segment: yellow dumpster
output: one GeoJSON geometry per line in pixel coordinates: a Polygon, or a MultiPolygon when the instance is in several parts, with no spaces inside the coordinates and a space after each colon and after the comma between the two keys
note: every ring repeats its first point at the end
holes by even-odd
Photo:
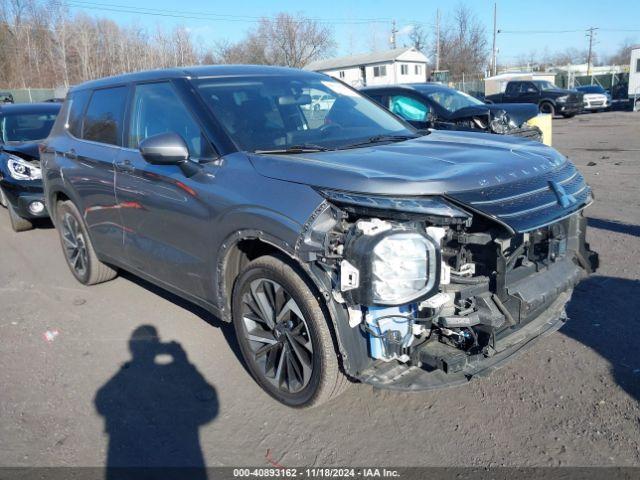
{"type": "Polygon", "coordinates": [[[526,122],[532,126],[537,126],[542,132],[542,139],[544,144],[550,146],[552,145],[552,115],[548,114],[539,114],[526,122]]]}

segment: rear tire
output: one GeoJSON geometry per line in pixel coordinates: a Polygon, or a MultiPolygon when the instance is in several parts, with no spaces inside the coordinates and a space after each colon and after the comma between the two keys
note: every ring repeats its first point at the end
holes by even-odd
{"type": "Polygon", "coordinates": [[[12,229],[16,232],[21,232],[30,230],[34,228],[33,223],[28,219],[22,217],[17,214],[10,202],[7,201],[7,208],[9,213],[10,221],[12,229]]]}
{"type": "Polygon", "coordinates": [[[56,227],[59,233],[64,255],[71,272],[80,283],[87,285],[95,285],[115,278],[117,271],[100,261],[97,256],[93,247],[83,219],[75,205],[70,201],[62,201],[57,204],[56,213],[56,227]]]}
{"type": "Polygon", "coordinates": [[[549,102],[542,102],[539,106],[539,112],[545,114],[550,114],[552,117],[555,116],[555,109],[554,105],[549,102]]]}
{"type": "Polygon", "coordinates": [[[328,321],[319,300],[314,295],[310,286],[289,263],[273,256],[263,256],[249,263],[236,280],[233,291],[232,317],[240,349],[249,370],[255,380],[266,392],[285,405],[298,408],[316,406],[326,402],[342,393],[349,383],[340,369],[328,321]]]}

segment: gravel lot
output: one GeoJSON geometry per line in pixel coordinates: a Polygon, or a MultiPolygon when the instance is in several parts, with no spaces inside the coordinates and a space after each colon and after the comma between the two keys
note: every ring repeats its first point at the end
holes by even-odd
{"type": "Polygon", "coordinates": [[[89,289],[77,284],[65,266],[55,230],[48,226],[17,235],[11,232],[6,211],[0,211],[0,388],[0,466],[105,466],[110,438],[112,458],[142,462],[197,463],[201,454],[209,466],[255,465],[268,467],[272,461],[285,466],[346,465],[445,466],[640,465],[640,288],[640,113],[610,112],[554,120],[554,146],[575,161],[595,191],[597,202],[589,208],[591,245],[601,254],[601,270],[578,287],[568,309],[571,320],[561,331],[541,342],[486,379],[475,380],[467,385],[434,392],[407,394],[382,391],[358,384],[328,405],[309,411],[291,410],[278,404],[260,390],[245,371],[232,346],[232,330],[200,310],[129,275],[89,289]],[[141,325],[155,326],[167,352],[187,352],[179,366],[148,370],[130,363],[129,337],[141,325]]]}

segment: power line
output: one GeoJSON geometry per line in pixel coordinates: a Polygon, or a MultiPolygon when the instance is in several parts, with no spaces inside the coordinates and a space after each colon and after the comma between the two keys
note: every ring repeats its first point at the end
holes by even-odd
{"type": "MultiPolygon", "coordinates": [[[[264,19],[276,20],[278,17],[270,16],[259,16],[241,15],[223,14],[207,11],[172,10],[133,6],[129,5],[93,2],[82,0],[71,0],[66,2],[62,1],[53,3],[57,5],[66,6],[78,9],[83,9],[154,16],[187,19],[194,19],[212,21],[245,22],[243,23],[257,23],[264,19]]],[[[372,23],[390,23],[391,20],[387,18],[359,18],[347,19],[327,17],[310,17],[304,19],[315,21],[319,23],[357,25],[361,24],[364,25],[372,23]]],[[[403,22],[428,26],[429,24],[408,19],[403,19],[403,22]]]]}

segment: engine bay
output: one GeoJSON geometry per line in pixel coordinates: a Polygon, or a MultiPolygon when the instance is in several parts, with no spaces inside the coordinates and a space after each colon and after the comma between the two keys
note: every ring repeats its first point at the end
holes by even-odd
{"type": "Polygon", "coordinates": [[[491,220],[448,205],[452,210],[447,216],[427,216],[416,207],[414,212],[397,212],[379,209],[376,200],[363,207],[346,204],[325,203],[304,234],[303,245],[308,258],[329,277],[333,299],[348,311],[349,328],[357,329],[366,342],[369,361],[401,364],[449,373],[461,371],[471,359],[491,357],[500,350],[500,339],[523,327],[547,308],[560,293],[570,289],[579,281],[584,270],[590,271],[596,267],[584,239],[586,224],[581,213],[525,233],[509,232],[491,220]]]}

